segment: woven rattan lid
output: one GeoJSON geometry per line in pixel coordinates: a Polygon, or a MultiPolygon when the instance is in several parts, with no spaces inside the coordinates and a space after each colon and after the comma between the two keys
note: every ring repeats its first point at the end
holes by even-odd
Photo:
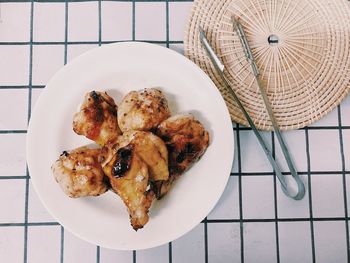
{"type": "Polygon", "coordinates": [[[200,43],[198,29],[199,25],[204,29],[211,44],[225,65],[225,74],[233,88],[259,129],[266,130],[272,130],[270,121],[249,64],[246,60],[239,39],[233,32],[231,21],[232,16],[236,17],[242,24],[256,60],[278,123],[282,130],[290,130],[304,127],[319,119],[340,104],[350,90],[350,2],[345,0],[195,0],[185,35],[185,55],[202,68],[212,79],[223,94],[233,120],[247,126],[247,121],[231,97],[224,89],[218,76],[200,43]]]}

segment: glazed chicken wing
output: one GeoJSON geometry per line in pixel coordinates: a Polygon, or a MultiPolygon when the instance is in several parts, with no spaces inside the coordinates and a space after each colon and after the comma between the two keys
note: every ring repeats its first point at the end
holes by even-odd
{"type": "Polygon", "coordinates": [[[168,163],[168,152],[165,143],[157,136],[150,132],[138,131],[128,131],[118,138],[117,143],[118,147],[123,147],[131,143],[134,145],[136,153],[138,154],[143,161],[147,164],[152,181],[167,180],[169,176],[168,163]]]}
{"type": "Polygon", "coordinates": [[[162,122],[157,129],[156,133],[166,144],[169,154],[169,180],[165,182],[158,182],[156,185],[156,191],[157,198],[160,198],[168,192],[173,182],[203,155],[209,144],[209,135],[201,123],[192,116],[193,115],[176,115],[162,122]]]}
{"type": "Polygon", "coordinates": [[[117,106],[114,101],[107,93],[93,91],[86,94],[82,105],[80,111],[75,114],[73,120],[73,129],[77,134],[85,136],[101,145],[105,144],[109,141],[115,140],[121,133],[118,125],[117,110],[117,106]]]}
{"type": "Polygon", "coordinates": [[[70,152],[64,151],[56,162],[52,165],[52,169],[55,180],[57,181],[64,192],[66,194],[70,197],[97,196],[107,191],[108,189],[105,178],[99,159],[100,149],[90,149],[86,147],[81,147],[70,152]]]}
{"type": "Polygon", "coordinates": [[[113,191],[119,195],[127,207],[130,217],[131,225],[136,231],[144,226],[149,220],[148,212],[154,198],[154,193],[149,188],[149,179],[148,168],[147,166],[138,155],[133,144],[130,144],[124,147],[120,148],[116,151],[111,150],[107,150],[109,156],[105,156],[105,162],[103,170],[108,177],[113,191]]]}
{"type": "Polygon", "coordinates": [[[166,119],[170,116],[170,112],[167,101],[162,92],[157,89],[152,88],[148,89],[145,89],[141,91],[132,91],[127,94],[120,105],[118,111],[118,120],[119,126],[123,132],[130,130],[141,130],[146,131],[151,130],[157,127],[162,121],[166,119]]]}

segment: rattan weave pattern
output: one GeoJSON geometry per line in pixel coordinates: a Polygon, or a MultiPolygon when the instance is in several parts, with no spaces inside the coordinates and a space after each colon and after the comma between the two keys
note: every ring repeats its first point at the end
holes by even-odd
{"type": "Polygon", "coordinates": [[[242,124],[247,125],[245,118],[231,97],[224,89],[200,42],[198,35],[198,28],[199,24],[206,32],[209,39],[215,50],[225,65],[225,75],[248,111],[258,128],[264,130],[271,130],[272,126],[267,113],[249,64],[246,60],[239,39],[233,32],[231,17],[238,18],[243,25],[255,57],[278,123],[282,130],[298,129],[306,126],[326,115],[342,101],[350,90],[350,2],[342,0],[222,0],[198,0],[194,3],[188,23],[184,41],[185,55],[201,67],[210,76],[222,93],[225,99],[233,120],[242,124]],[[270,36],[277,37],[274,43],[268,40],[270,36]]]}

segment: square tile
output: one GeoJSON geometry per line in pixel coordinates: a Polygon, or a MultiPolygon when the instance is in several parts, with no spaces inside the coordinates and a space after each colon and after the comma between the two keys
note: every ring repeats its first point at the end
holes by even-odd
{"type": "Polygon", "coordinates": [[[35,88],[37,89],[32,89],[31,105],[32,112],[34,108],[38,98],[39,98],[39,97],[41,93],[44,89],[42,88],[35,88]]]}
{"type": "Polygon", "coordinates": [[[72,234],[68,231],[64,231],[64,262],[74,262],[95,263],[96,261],[96,255],[97,247],[79,238],[72,234]],[[76,253],[80,251],[85,253],[76,253]]]}
{"type": "Polygon", "coordinates": [[[25,194],[25,180],[21,179],[12,179],[8,180],[2,179],[0,182],[0,210],[4,212],[0,215],[0,223],[19,223],[24,222],[25,194]]]}
{"type": "Polygon", "coordinates": [[[236,176],[230,176],[229,180],[227,184],[224,192],[214,208],[210,213],[208,216],[208,219],[238,219],[239,217],[239,202],[238,181],[238,177],[236,176]]]}
{"type": "Polygon", "coordinates": [[[27,128],[28,110],[28,89],[0,89],[0,130],[24,130],[27,128]]]}
{"type": "Polygon", "coordinates": [[[0,85],[27,85],[29,82],[29,45],[19,45],[15,46],[11,45],[5,45],[0,47],[0,73],[1,71],[0,78],[0,85]]]}
{"type": "Polygon", "coordinates": [[[169,4],[169,39],[171,40],[178,41],[182,41],[184,37],[184,34],[186,25],[193,3],[191,2],[172,2],[170,3],[169,4]]]}
{"type": "MultiPolygon", "coordinates": [[[[279,181],[277,181],[277,203],[278,217],[281,218],[306,218],[310,216],[309,203],[308,180],[307,176],[305,175],[300,175],[301,178],[304,183],[304,184],[306,191],[304,198],[301,200],[296,201],[286,196],[283,192],[281,188],[281,185],[279,181]]],[[[290,176],[286,176],[287,180],[288,183],[292,181],[292,177],[290,176]]],[[[293,186],[293,184],[289,185],[293,186]]],[[[292,188],[295,189],[297,188],[292,188]]]]}
{"type": "Polygon", "coordinates": [[[345,175],[346,189],[347,193],[346,197],[347,201],[347,208],[349,212],[350,210],[350,177],[349,175],[345,175]]]}
{"type": "Polygon", "coordinates": [[[188,233],[176,240],[172,244],[172,255],[173,263],[185,263],[200,262],[204,262],[205,257],[204,236],[204,225],[201,223],[196,227],[188,233]]]}
{"type": "Polygon", "coordinates": [[[162,41],[166,40],[166,4],[163,2],[153,2],[147,3],[137,2],[135,5],[135,34],[136,40],[155,40],[162,41]]]}
{"type": "Polygon", "coordinates": [[[309,138],[311,170],[314,171],[341,171],[341,158],[340,151],[339,132],[336,130],[309,130],[309,138]]]}
{"type": "Polygon", "coordinates": [[[33,48],[33,85],[45,85],[49,80],[64,64],[64,45],[35,45],[33,48]]]}
{"type": "Polygon", "coordinates": [[[68,41],[98,41],[99,20],[98,17],[98,2],[77,2],[79,3],[70,2],[68,6],[68,41]]]}
{"type": "Polygon", "coordinates": [[[280,261],[284,263],[294,263],[296,262],[301,263],[305,263],[312,262],[311,234],[310,223],[308,222],[279,222],[279,241],[280,261]]]}
{"type": "Polygon", "coordinates": [[[346,126],[350,126],[350,96],[348,95],[343,101],[340,106],[341,110],[342,120],[342,125],[346,126]]]}
{"type": "Polygon", "coordinates": [[[71,61],[72,59],[77,57],[82,54],[94,48],[98,47],[98,45],[96,44],[88,44],[84,45],[68,45],[67,50],[67,62],[71,61]]]}
{"type": "Polygon", "coordinates": [[[30,21],[31,3],[1,3],[1,15],[0,30],[1,32],[0,37],[0,41],[17,42],[25,42],[29,41],[30,37],[30,21]]]}
{"type": "MultiPolygon", "coordinates": [[[[241,164],[242,172],[273,172],[272,168],[267,158],[256,137],[252,131],[240,131],[240,140],[241,160],[241,164]]],[[[269,148],[271,149],[271,132],[261,132],[261,134],[267,143],[269,148]]]]}
{"type": "Polygon", "coordinates": [[[41,42],[50,42],[59,41],[61,42],[65,40],[65,3],[39,3],[35,2],[34,5],[33,31],[33,37],[34,41],[41,42]]]}
{"type": "Polygon", "coordinates": [[[241,258],[240,232],[240,225],[237,223],[208,223],[208,262],[240,262],[241,258]]]}
{"type": "Polygon", "coordinates": [[[338,109],[336,108],[331,111],[331,112],[324,116],[319,120],[310,125],[311,127],[328,126],[337,126],[338,124],[338,109]]]}
{"type": "Polygon", "coordinates": [[[234,154],[234,158],[231,169],[231,174],[234,173],[238,173],[238,153],[237,148],[235,145],[234,154]]]}
{"type": "Polygon", "coordinates": [[[105,41],[132,40],[132,2],[102,2],[101,10],[102,18],[102,39],[105,41]]]}
{"type": "MultiPolygon", "coordinates": [[[[287,146],[291,157],[298,172],[299,171],[307,171],[307,160],[306,145],[305,130],[294,130],[292,131],[283,132],[283,135],[282,135],[287,146]]],[[[275,155],[277,160],[281,167],[282,171],[290,171],[284,157],[283,153],[279,144],[276,136],[274,136],[275,146],[275,155]]]]}
{"type": "Polygon", "coordinates": [[[184,45],[182,44],[173,44],[169,45],[169,48],[177,52],[182,55],[184,55],[184,45]]]}
{"type": "Polygon", "coordinates": [[[169,248],[168,244],[164,244],[166,245],[159,246],[154,248],[142,250],[137,251],[137,262],[139,263],[158,262],[167,262],[169,259],[169,248]]]}
{"type": "Polygon", "coordinates": [[[275,217],[274,208],[274,191],[273,176],[244,176],[242,179],[242,194],[243,216],[245,219],[249,218],[253,218],[266,219],[275,217]]]}
{"type": "Polygon", "coordinates": [[[23,262],[24,234],[24,228],[22,227],[1,227],[0,230],[0,258],[2,262],[21,263],[23,262]]]}
{"type": "Polygon", "coordinates": [[[244,258],[246,263],[255,262],[267,262],[272,263],[277,261],[276,250],[276,245],[275,223],[244,223],[244,258]]]}
{"type": "MultiPolygon", "coordinates": [[[[43,263],[48,263],[46,262],[55,263],[59,263],[60,261],[61,227],[59,226],[33,226],[28,228],[28,262],[43,263]]],[[[80,255],[85,253],[79,253],[80,255]]]]}
{"type": "Polygon", "coordinates": [[[345,222],[337,221],[333,222],[329,221],[321,222],[314,222],[315,251],[316,257],[316,262],[321,263],[335,262],[340,263],[347,262],[346,232],[345,227],[345,222]]]}
{"type": "MultiPolygon", "coordinates": [[[[239,153],[238,149],[238,145],[242,144],[241,143],[241,139],[240,132],[239,130],[233,131],[235,139],[234,154],[234,158],[232,166],[231,173],[238,173],[239,167],[238,158],[238,154],[241,154],[241,150],[239,153]]],[[[233,127],[236,128],[236,127],[238,128],[238,126],[236,126],[236,124],[233,123],[233,127]]]]}
{"type": "Polygon", "coordinates": [[[344,207],[343,188],[342,179],[342,175],[311,175],[312,191],[313,217],[345,217],[344,207]]]}
{"type": "Polygon", "coordinates": [[[103,263],[114,263],[119,262],[128,263],[132,263],[133,261],[133,255],[132,251],[125,251],[102,248],[101,246],[100,251],[100,262],[103,263]]]}
{"type": "Polygon", "coordinates": [[[350,130],[344,130],[342,131],[343,139],[343,145],[345,161],[345,170],[349,171],[350,169],[350,130]]]}
{"type": "Polygon", "coordinates": [[[28,221],[31,222],[55,222],[55,219],[54,219],[43,205],[38,196],[32,185],[30,181],[29,187],[29,191],[28,212],[28,221]]]}
{"type": "Polygon", "coordinates": [[[0,176],[22,176],[26,175],[26,148],[25,150],[26,142],[26,138],[25,134],[0,134],[0,160],[1,158],[0,167],[0,176]]]}

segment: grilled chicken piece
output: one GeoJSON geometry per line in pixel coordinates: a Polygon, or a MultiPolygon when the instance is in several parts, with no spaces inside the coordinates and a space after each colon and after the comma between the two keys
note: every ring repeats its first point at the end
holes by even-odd
{"type": "Polygon", "coordinates": [[[73,120],[73,129],[78,135],[83,135],[92,140],[103,146],[109,141],[115,140],[121,133],[118,125],[117,110],[117,106],[114,101],[107,93],[93,91],[86,94],[82,105],[80,111],[75,114],[73,120]]]}
{"type": "Polygon", "coordinates": [[[130,217],[131,225],[136,231],[144,226],[149,220],[148,212],[154,198],[154,193],[149,188],[149,179],[148,168],[147,166],[138,155],[133,144],[130,144],[115,151],[107,150],[107,156],[104,157],[105,159],[103,170],[109,179],[112,190],[119,195],[127,207],[130,217]]]}
{"type": "Polygon", "coordinates": [[[128,131],[118,138],[117,147],[123,147],[131,143],[135,146],[135,151],[140,157],[148,166],[150,177],[152,181],[165,180],[169,179],[168,160],[168,152],[165,143],[157,136],[150,132],[138,131],[128,131]]]}
{"type": "Polygon", "coordinates": [[[51,167],[55,179],[65,193],[70,197],[97,196],[106,192],[108,189],[103,171],[98,159],[99,159],[100,149],[90,149],[86,147],[80,147],[70,152],[64,151],[56,162],[51,167]]]}
{"type": "Polygon", "coordinates": [[[209,135],[201,123],[188,113],[187,115],[176,115],[162,122],[157,129],[156,133],[166,144],[169,154],[169,174],[170,172],[169,180],[165,182],[157,182],[156,184],[155,191],[158,199],[166,194],[171,187],[172,183],[202,156],[206,150],[209,144],[209,135]]]}
{"type": "Polygon", "coordinates": [[[139,130],[146,131],[151,130],[155,128],[164,120],[170,117],[170,111],[168,107],[168,104],[166,99],[161,91],[153,88],[145,89],[141,91],[132,91],[127,94],[124,98],[119,107],[118,112],[118,121],[120,129],[124,132],[128,130],[139,130]]]}

